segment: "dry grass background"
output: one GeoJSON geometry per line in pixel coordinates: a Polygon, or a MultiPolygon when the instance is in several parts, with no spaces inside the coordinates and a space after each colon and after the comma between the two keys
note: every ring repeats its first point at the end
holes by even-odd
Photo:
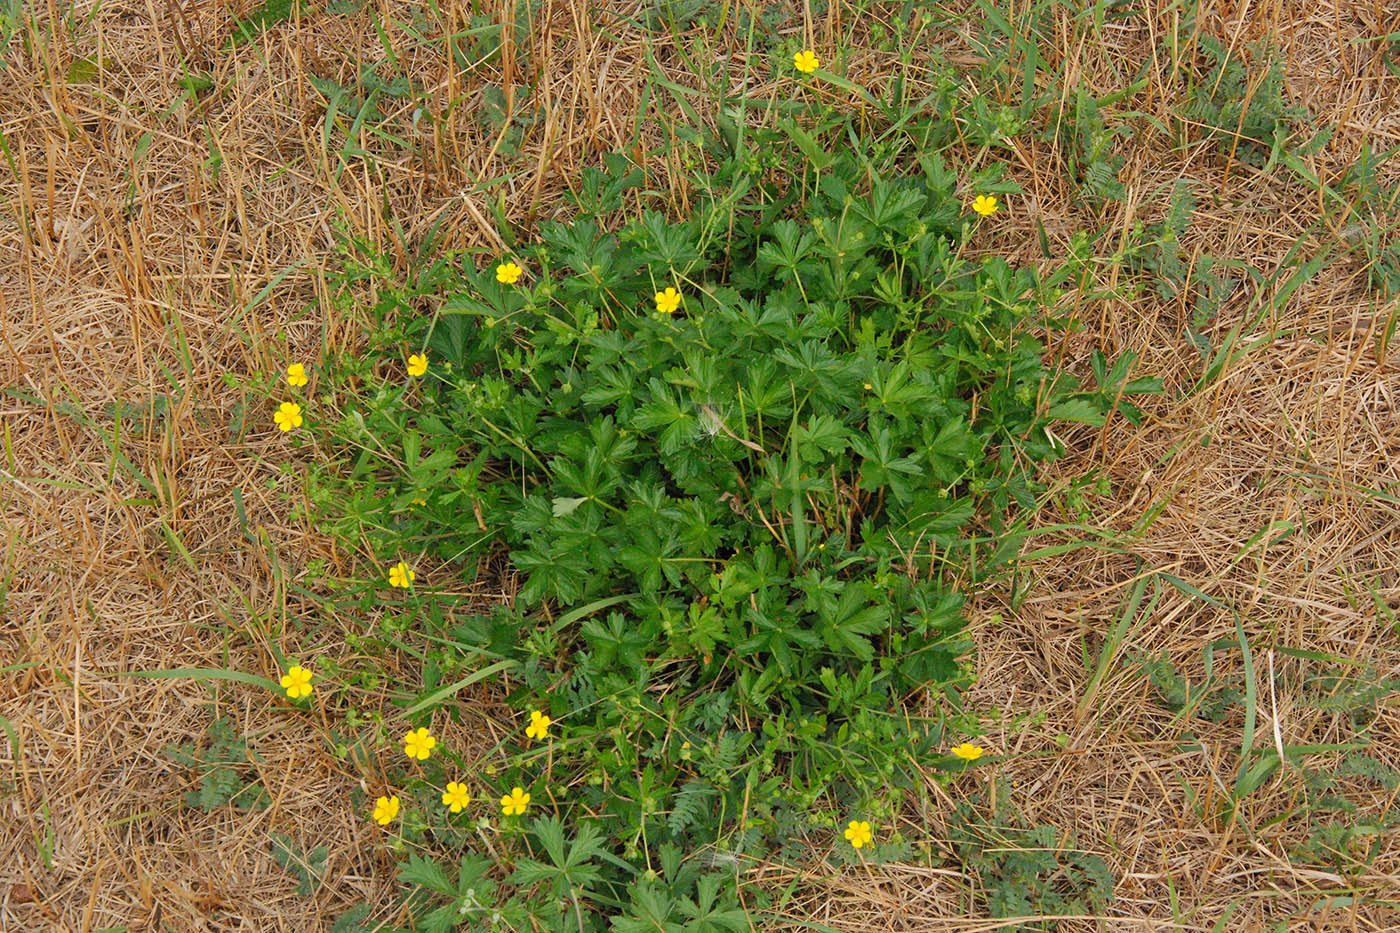
{"type": "MultiPolygon", "coordinates": [[[[32,8],[31,47],[11,41],[0,76],[0,126],[15,162],[0,169],[0,383],[48,400],[47,408],[0,396],[0,511],[7,591],[0,620],[0,712],[16,730],[20,754],[0,753],[0,931],[314,930],[362,900],[391,917],[393,859],[355,804],[354,792],[380,793],[383,772],[332,757],[323,726],[253,688],[219,689],[216,708],[246,735],[273,805],[254,813],[181,809],[192,776],[162,750],[204,734],[215,695],[195,682],[118,676],[161,667],[225,667],[276,676],[273,647],[296,657],[355,657],[295,587],[309,559],[348,575],[356,565],[314,530],[285,519],[301,463],[245,381],[353,339],[354,327],[330,302],[323,277],[339,222],[401,260],[439,218],[451,247],[494,244],[496,235],[478,180],[508,173],[506,204],[514,217],[548,216],[575,167],[631,143],[645,61],[636,5],[547,0],[531,32],[543,116],[512,161],[471,116],[484,83],[520,85],[527,77],[486,67],[461,75],[391,24],[414,21],[414,4],[375,6],[415,83],[465,102],[435,130],[422,122],[417,154],[389,149],[338,174],[321,141],[321,108],[306,75],[346,78],[384,53],[370,15],[307,14],[232,52],[223,47],[239,6],[122,1],[32,8]],[[267,854],[270,830],[331,847],[327,883],[308,899],[267,854]],[[174,393],[171,413],[124,422],[119,449],[158,489],[154,497],[112,463],[110,403],[174,393]],[[218,91],[176,104],[181,60],[211,76],[218,91]],[[250,547],[235,516],[234,489],[275,553],[250,547]],[[253,406],[247,436],[229,434],[242,404],[253,406]],[[98,426],[92,431],[52,406],[66,400],[98,426]],[[67,80],[80,57],[102,65],[83,81],[67,80]],[[166,528],[193,553],[193,571],[169,546],[166,528]],[[223,160],[216,176],[206,167],[212,140],[223,160]]],[[[1019,726],[993,716],[986,728],[1030,820],[1057,824],[1122,876],[1109,917],[1064,919],[1063,928],[1196,929],[1400,929],[1396,908],[1321,901],[1325,892],[1400,898],[1400,840],[1386,837],[1369,873],[1345,879],[1291,860],[1307,822],[1286,818],[1253,836],[1197,815],[1187,793],[1213,798],[1234,777],[1240,718],[1195,727],[1200,749],[1181,751],[1180,732],[1127,659],[1164,650],[1198,683],[1202,645],[1234,634],[1230,615],[1171,591],[1132,630],[1096,697],[1086,698],[1081,639],[1096,645],[1118,614],[1138,567],[1169,571],[1241,611],[1246,631],[1263,643],[1330,653],[1400,674],[1393,628],[1370,599],[1400,603],[1400,525],[1394,505],[1363,493],[1400,481],[1400,376],[1375,339],[1393,305],[1376,298],[1353,260],[1335,261],[1264,323],[1275,337],[1199,395],[1168,395],[1145,424],[1079,432],[1061,477],[1101,468],[1112,491],[1091,501],[1097,523],[1125,534],[1156,504],[1162,512],[1124,555],[1085,550],[1030,565],[1030,594],[1014,613],[993,593],[975,602],[980,679],[972,703],[1037,716],[1019,726]],[[1255,533],[1285,520],[1299,531],[1244,553],[1255,533]]],[[[1012,201],[996,249],[1030,259],[1036,220],[1061,244],[1075,230],[1160,217],[1171,182],[1185,172],[1206,191],[1189,246],[1271,270],[1320,213],[1315,193],[1224,159],[1207,142],[1172,150],[1149,134],[1128,142],[1128,200],[1100,218],[1082,214],[1051,150],[1015,152],[1011,172],[1028,193],[1012,201]]],[[[1382,149],[1400,142],[1400,84],[1356,38],[1400,30],[1397,14],[1379,1],[1208,3],[1207,28],[1237,45],[1272,35],[1287,57],[1289,91],[1339,132],[1310,163],[1326,179],[1352,161],[1362,140],[1382,149]]],[[[807,870],[762,866],[755,875],[795,888],[788,913],[842,930],[989,929],[957,871],[893,865],[837,872],[820,864],[807,870]]],[[[1095,342],[1141,352],[1144,367],[1180,390],[1194,361],[1181,336],[1186,311],[1149,296],[1084,308],[1088,329],[1064,349],[1081,361],[1095,342]]],[[[1095,47],[1067,20],[1047,57],[1102,93],[1119,87],[1179,14],[1155,2],[1152,15],[1095,47]]],[[[1260,744],[1339,742],[1345,723],[1304,703],[1297,660],[1260,651],[1260,744]]],[[[877,81],[891,63],[861,44],[869,25],[841,5],[806,25],[824,58],[843,46],[853,78],[877,81]]],[[[1286,766],[1242,804],[1248,826],[1298,807],[1298,774],[1286,766]]],[[[1177,126],[1179,89],[1161,66],[1129,105],[1177,126]]],[[[1373,754],[1400,768],[1400,709],[1386,699],[1372,728],[1373,754]]],[[[1242,289],[1223,309],[1216,336],[1245,316],[1254,289],[1242,289]]],[[[1350,794],[1365,814],[1393,805],[1370,784],[1350,794]]],[[[652,155],[653,180],[685,196],[669,165],[652,155]]],[[[480,704],[457,741],[489,724],[490,708],[480,704]]],[[[956,28],[942,38],[953,56],[974,54],[956,28]]],[[[660,61],[674,63],[669,36],[654,37],[660,61]]],[[[373,711],[375,692],[360,690],[354,704],[373,711]]]]}

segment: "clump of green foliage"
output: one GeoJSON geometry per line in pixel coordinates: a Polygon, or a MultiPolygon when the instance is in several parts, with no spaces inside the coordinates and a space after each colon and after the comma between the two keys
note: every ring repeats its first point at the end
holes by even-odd
{"type": "Polygon", "coordinates": [[[232,722],[222,717],[210,722],[202,742],[188,742],[166,748],[165,754],[168,758],[193,770],[199,782],[198,789],[190,791],[185,798],[186,805],[209,811],[231,804],[242,809],[263,809],[270,801],[265,789],[256,779],[253,766],[258,760],[232,722]]]}
{"type": "MultiPolygon", "coordinates": [[[[1348,219],[1352,221],[1343,232],[1347,239],[1360,246],[1371,286],[1383,296],[1392,297],[1400,292],[1400,242],[1396,236],[1396,229],[1400,224],[1400,184],[1387,184],[1378,171],[1400,148],[1396,147],[1384,153],[1375,153],[1364,142],[1357,159],[1343,174],[1337,187],[1347,192],[1348,219]]],[[[1395,330],[1395,315],[1388,319],[1384,341],[1388,343],[1395,330]]]]}
{"type": "MultiPolygon", "coordinates": [[[[512,707],[548,711],[558,736],[545,746],[514,738],[499,749],[492,794],[520,784],[551,817],[516,827],[532,852],[514,861],[519,886],[555,892],[527,902],[489,899],[469,853],[455,882],[420,865],[408,872],[436,916],[520,908],[541,923],[612,914],[647,930],[713,913],[705,929],[734,928],[710,873],[684,876],[680,853],[717,852],[710,864],[725,866],[849,815],[888,817],[948,739],[946,719],[914,716],[907,700],[932,689],[955,698],[964,674],[963,587],[984,577],[1017,512],[1037,506],[1032,467],[1063,452],[1049,427],[1057,421],[1102,425],[1127,394],[1159,389],[1102,360],[1091,388],[1045,365],[1036,327],[1064,325],[1046,313],[1069,270],[1045,278],[995,257],[968,258],[977,227],[957,175],[930,151],[914,171],[884,170],[851,154],[804,161],[817,142],[792,131],[798,145],[759,165],[737,150],[692,181],[703,196],[692,215],[672,218],[652,209],[625,159],[582,173],[570,222],[549,222],[509,257],[430,256],[405,280],[366,244],[348,242],[341,285],[347,295],[370,283],[377,298],[369,352],[339,360],[341,419],[330,425],[332,461],[312,479],[312,497],[333,529],[390,562],[423,553],[460,564],[467,581],[489,570],[519,581],[513,604],[448,623],[433,581],[421,580],[397,618],[449,646],[428,657],[425,696],[453,669],[501,665],[512,707]],[[423,380],[404,380],[401,359],[424,348],[432,363],[423,380]],[[517,285],[496,281],[496,260],[518,260],[529,272],[517,285]],[[684,297],[675,313],[657,313],[656,294],[672,287],[684,297]]],[[[404,819],[406,838],[465,849],[472,836],[432,802],[447,774],[434,758],[407,790],[429,816],[404,819]]]]}
{"type": "MultiPolygon", "coordinates": [[[[985,888],[989,914],[994,917],[1016,917],[1096,913],[1113,901],[1116,879],[1106,862],[1098,855],[1077,850],[1071,842],[1062,842],[1058,829],[1045,823],[1027,829],[1019,819],[994,818],[966,803],[959,803],[950,822],[950,841],[963,868],[985,888]]],[[[1049,930],[1054,928],[1052,920],[1012,927],[1024,930],[1049,930]]]]}
{"type": "Polygon", "coordinates": [[[1242,51],[1232,50],[1213,36],[1202,34],[1199,39],[1199,51],[1207,63],[1205,73],[1192,82],[1184,112],[1190,120],[1208,128],[1207,133],[1226,152],[1243,161],[1262,164],[1271,153],[1283,149],[1295,131],[1309,116],[1307,109],[1289,102],[1284,84],[1284,61],[1264,46],[1242,51]],[[1262,62],[1261,67],[1251,67],[1248,59],[1262,62]]]}
{"type": "Polygon", "coordinates": [[[276,863],[297,879],[297,895],[301,897],[309,897],[324,879],[329,855],[328,846],[322,845],[304,850],[285,834],[273,832],[271,836],[270,851],[276,863]]]}
{"type": "Polygon", "coordinates": [[[1209,675],[1203,684],[1193,685],[1181,674],[1163,651],[1158,656],[1142,661],[1143,671],[1156,691],[1160,702],[1167,708],[1188,717],[1197,716],[1213,722],[1220,722],[1239,704],[1242,697],[1241,691],[1234,685],[1217,685],[1209,675]]]}
{"type": "Polygon", "coordinates": [[[1082,86],[1077,89],[1072,101],[1063,102],[1056,123],[1060,145],[1068,160],[1069,173],[1078,180],[1082,195],[1090,201],[1121,200],[1127,191],[1118,177],[1126,158],[1115,146],[1118,137],[1130,135],[1131,131],[1125,124],[1109,129],[1103,114],[1103,105],[1082,86]]]}
{"type": "Polygon", "coordinates": [[[1335,745],[1340,757],[1318,765],[1306,763],[1299,766],[1302,794],[1299,808],[1309,821],[1307,838],[1294,847],[1293,855],[1301,862],[1323,866],[1344,875],[1358,875],[1371,870],[1388,840],[1400,825],[1400,815],[1395,808],[1396,792],[1400,785],[1400,774],[1357,747],[1372,743],[1370,732],[1382,703],[1400,691],[1400,678],[1384,677],[1372,667],[1346,670],[1333,668],[1311,673],[1304,679],[1304,703],[1333,716],[1344,741],[1335,745]],[[1355,788],[1369,786],[1374,790],[1374,804],[1363,809],[1355,801],[1364,799],[1355,788]]]}
{"type": "Polygon", "coordinates": [[[1237,261],[1220,259],[1204,252],[1194,256],[1183,249],[1182,241],[1189,228],[1196,209],[1196,199],[1191,179],[1179,178],[1173,184],[1167,210],[1161,221],[1135,224],[1129,247],[1123,256],[1129,270],[1149,276],[1160,299],[1179,301],[1189,315],[1183,334],[1204,360],[1213,348],[1206,331],[1224,303],[1238,288],[1242,275],[1257,281],[1261,273],[1237,261]]]}

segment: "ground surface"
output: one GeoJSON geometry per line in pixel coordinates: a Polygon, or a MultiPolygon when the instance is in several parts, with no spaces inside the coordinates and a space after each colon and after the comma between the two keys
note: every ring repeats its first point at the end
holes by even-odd
{"type": "MultiPolygon", "coordinates": [[[[0,619],[0,712],[15,733],[0,755],[0,930],[317,930],[359,901],[389,909],[394,861],[350,798],[374,778],[333,759],[307,724],[257,689],[220,689],[217,710],[247,738],[271,806],[257,810],[182,808],[192,772],[165,751],[206,734],[213,693],[193,680],[128,677],[129,672],[186,666],[277,674],[272,645],[354,659],[326,626],[299,632],[296,580],[312,558],[348,575],[355,558],[284,518],[301,461],[241,382],[352,339],[353,330],[328,300],[324,278],[338,224],[391,250],[409,249],[436,220],[454,247],[493,242],[490,202],[474,183],[510,169],[505,202],[514,217],[548,216],[573,167],[631,143],[644,63],[639,28],[593,29],[607,14],[579,3],[547,3],[533,31],[544,119],[520,141],[527,168],[502,154],[492,133],[466,116],[416,140],[418,152],[340,165],[321,138],[321,102],[307,76],[344,78],[385,51],[370,16],[308,14],[232,51],[224,47],[234,19],[224,4],[111,3],[36,14],[27,45],[11,40],[0,85],[0,338],[0,384],[22,392],[1,397],[0,535],[5,587],[0,619]],[[269,856],[269,831],[329,846],[327,883],[310,899],[269,856]],[[217,92],[180,102],[181,61],[211,77],[217,92]],[[239,519],[237,489],[250,529],[264,529],[268,546],[252,547],[239,519]],[[112,405],[137,402],[119,425],[112,405]]],[[[1309,830],[1294,766],[1284,767],[1241,803],[1253,835],[1209,815],[1239,760],[1240,716],[1186,726],[1158,703],[1134,659],[1163,652],[1199,684],[1204,645],[1236,637],[1232,613],[1170,587],[1126,631],[1120,651],[1090,694],[1091,663],[1140,573],[1164,570],[1238,612],[1250,638],[1296,652],[1258,651],[1260,746],[1346,742],[1356,731],[1344,715],[1309,705],[1307,651],[1373,666],[1380,678],[1400,673],[1394,628],[1400,536],[1396,499],[1372,494],[1400,481],[1400,371],[1378,340],[1394,307],[1369,288],[1355,261],[1338,260],[1309,280],[1255,331],[1271,337],[1205,390],[1181,399],[1197,360],[1182,336],[1184,309],[1146,292],[1085,309],[1090,331],[1061,348],[1082,361],[1093,339],[1136,352],[1172,389],[1143,425],[1073,433],[1063,477],[1099,468],[1109,488],[1087,497],[1085,516],[1043,515],[1044,524],[1081,521],[1124,534],[1128,552],[1083,548],[1027,564],[1019,606],[991,593],[974,604],[980,680],[970,702],[1031,717],[988,721],[988,738],[1030,821],[1053,824],[1107,859],[1121,879],[1108,928],[1253,929],[1277,920],[1294,929],[1398,929],[1400,880],[1400,839],[1380,834],[1369,869],[1343,876],[1292,854],[1309,830]]],[[[1041,152],[1024,150],[1000,249],[1029,257],[1038,220],[1057,244],[1090,223],[1118,230],[1162,214],[1172,180],[1187,172],[1207,190],[1187,248],[1274,269],[1319,212],[1305,187],[1221,158],[1211,143],[1170,149],[1146,137],[1126,144],[1127,200],[1089,218],[1041,152]]],[[[1208,26],[1236,43],[1274,34],[1287,59],[1288,90],[1338,133],[1308,164],[1325,179],[1352,160],[1363,140],[1380,149],[1400,143],[1400,81],[1352,39],[1400,29],[1379,2],[1217,4],[1208,26]]],[[[892,866],[837,872],[821,866],[819,850],[807,872],[760,867],[755,876],[792,889],[789,914],[843,929],[992,929],[957,870],[892,866]]],[[[1049,49],[1104,92],[1122,86],[1123,63],[1149,60],[1172,4],[1119,33],[1113,47],[1049,49]]],[[[480,90],[388,28],[416,81],[449,97],[480,90]]],[[[1400,708],[1383,695],[1367,728],[1373,757],[1400,762],[1400,708]]],[[[1271,298],[1277,286],[1240,288],[1210,330],[1218,338],[1271,298]]],[[[1171,122],[1174,88],[1157,74],[1130,106],[1171,122]]],[[[1346,790],[1363,815],[1389,807],[1392,793],[1358,780],[1346,790]]],[[[832,14],[810,26],[818,50],[859,36],[832,14]]],[[[883,59],[852,50],[852,77],[879,75],[883,59]]],[[[383,21],[412,22],[409,4],[384,4],[383,21]]],[[[1222,652],[1216,673],[1239,675],[1240,655],[1222,652]]],[[[975,53],[950,33],[952,56],[975,53]]]]}

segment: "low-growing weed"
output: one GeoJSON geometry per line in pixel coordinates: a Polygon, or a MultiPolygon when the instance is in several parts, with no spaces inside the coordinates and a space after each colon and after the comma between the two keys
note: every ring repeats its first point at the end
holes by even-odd
{"type": "MultiPolygon", "coordinates": [[[[1017,515],[1038,508],[1034,467],[1063,453],[1055,423],[1101,426],[1116,412],[1139,418],[1128,397],[1161,391],[1156,381],[1131,378],[1132,357],[1093,356],[1092,385],[1045,364],[1040,332],[1072,326],[1053,312],[1071,267],[1044,274],[973,250],[1017,190],[994,165],[964,180],[929,143],[953,144],[952,116],[907,129],[925,147],[911,164],[894,138],[871,156],[848,126],[777,117],[772,125],[721,125],[719,136],[691,133],[676,160],[690,166],[691,210],[675,215],[622,156],[584,170],[572,187],[575,212],[504,255],[483,258],[424,250],[408,270],[353,237],[345,240],[336,299],[354,314],[371,295],[367,346],[326,365],[332,387],[310,422],[326,456],[309,486],[322,526],[383,562],[385,578],[358,588],[366,608],[397,595],[379,635],[396,643],[419,630],[434,640],[404,727],[424,728],[460,687],[495,672],[501,698],[520,713],[520,731],[499,741],[473,775],[491,816],[451,812],[436,802],[469,798],[463,779],[418,736],[405,740],[415,766],[374,809],[409,844],[452,853],[450,867],[417,854],[404,867],[412,912],[426,929],[445,929],[465,915],[550,928],[613,929],[745,929],[732,871],[750,857],[795,857],[801,839],[829,839],[848,858],[906,851],[887,830],[926,767],[966,769],[981,748],[948,754],[975,726],[957,710],[970,647],[961,610],[967,589],[1005,566],[1015,548],[1017,515]],[[455,613],[451,591],[489,574],[514,598],[489,612],[455,613]]],[[[988,109],[988,143],[1012,130],[988,109]]]]}
{"type": "MultiPolygon", "coordinates": [[[[949,822],[950,839],[959,862],[985,892],[988,913],[993,917],[1012,917],[1096,913],[1114,900],[1116,877],[1101,856],[1077,850],[1072,841],[1062,840],[1060,831],[1048,824],[1025,827],[1018,817],[993,817],[966,803],[959,803],[949,822]]],[[[1009,928],[1027,930],[1047,930],[1057,928],[1048,920],[1009,928]]]]}
{"type": "Polygon", "coordinates": [[[1233,159],[1263,165],[1272,153],[1283,149],[1309,116],[1307,109],[1288,100],[1283,78],[1284,61],[1268,47],[1259,46],[1246,50],[1234,50],[1213,36],[1202,34],[1199,39],[1199,49],[1207,64],[1204,74],[1192,82],[1184,112],[1192,121],[1206,128],[1206,133],[1233,159]]]}
{"type": "Polygon", "coordinates": [[[209,811],[231,804],[243,809],[262,809],[271,802],[265,790],[252,772],[257,756],[247,748],[246,740],[239,735],[233,723],[224,717],[212,721],[206,731],[203,742],[188,742],[166,748],[165,753],[168,758],[191,769],[199,783],[198,789],[190,791],[185,798],[186,805],[209,811]]]}
{"type": "Polygon", "coordinates": [[[271,837],[271,852],[276,863],[298,880],[297,895],[303,897],[309,897],[321,882],[325,874],[329,850],[324,844],[308,850],[302,850],[290,837],[280,833],[273,833],[271,837]]]}

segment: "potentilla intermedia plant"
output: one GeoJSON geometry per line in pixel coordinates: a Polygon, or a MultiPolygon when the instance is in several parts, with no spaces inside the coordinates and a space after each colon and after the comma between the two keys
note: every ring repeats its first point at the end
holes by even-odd
{"type": "MultiPolygon", "coordinates": [[[[357,265],[377,282],[379,355],[343,361],[340,434],[347,457],[314,481],[335,527],[391,564],[416,553],[459,564],[467,583],[487,571],[519,582],[511,605],[450,625],[451,660],[463,667],[510,663],[510,701],[531,723],[509,744],[499,817],[544,811],[599,828],[616,857],[645,868],[659,845],[764,854],[787,838],[821,831],[838,857],[871,859],[901,851],[891,833],[872,834],[952,739],[938,704],[911,700],[952,695],[966,678],[965,588],[1010,560],[1017,514],[1037,505],[1032,467],[1061,453],[1052,422],[1102,423],[1126,393],[1154,390],[1114,365],[1115,384],[1082,389],[1067,374],[1046,368],[1039,332],[1058,323],[1045,310],[1069,272],[1045,277],[996,257],[968,259],[999,202],[928,153],[917,172],[882,177],[859,159],[834,155],[818,170],[791,152],[792,177],[752,173],[751,160],[736,153],[699,181],[708,193],[690,217],[644,210],[619,224],[624,193],[637,181],[619,158],[579,179],[579,216],[541,225],[538,240],[505,260],[440,259],[408,281],[357,265]],[[401,362],[408,351],[433,362],[404,383],[401,362]],[[839,817],[863,815],[840,846],[839,817]]],[[[450,599],[419,586],[410,594],[426,628],[450,599]]],[[[965,743],[957,771],[976,766],[965,743]]]]}

